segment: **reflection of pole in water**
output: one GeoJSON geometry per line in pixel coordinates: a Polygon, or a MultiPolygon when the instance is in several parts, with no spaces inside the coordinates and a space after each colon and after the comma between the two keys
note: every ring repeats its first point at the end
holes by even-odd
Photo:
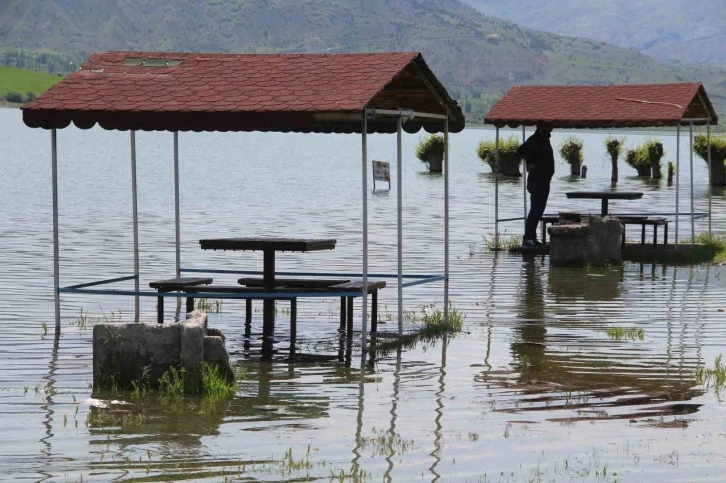
{"type": "Polygon", "coordinates": [[[360,469],[358,463],[361,457],[362,439],[363,409],[364,411],[364,396],[365,370],[365,365],[361,365],[358,398],[357,425],[355,436],[355,446],[352,452],[354,457],[351,463],[351,472],[355,475],[359,474],[360,469]]]}
{"type": "MultiPolygon", "coordinates": [[[[670,385],[670,368],[672,359],[673,339],[673,317],[669,306],[668,309],[668,313],[666,318],[667,322],[667,349],[666,356],[667,354],[666,365],[666,382],[670,385]]],[[[669,305],[673,302],[675,295],[675,291],[677,279],[677,268],[673,266],[673,275],[669,298],[669,305]]]]}
{"type": "Polygon", "coordinates": [[[448,341],[448,337],[444,334],[442,341],[442,353],[440,369],[440,375],[438,381],[438,391],[435,393],[437,397],[436,401],[437,403],[435,423],[436,427],[435,431],[434,450],[430,455],[435,459],[429,470],[434,477],[432,482],[438,481],[440,476],[436,471],[436,467],[441,460],[440,453],[442,446],[442,426],[441,421],[443,414],[443,410],[444,406],[442,402],[445,389],[446,361],[446,352],[448,341]]]}
{"type": "Polygon", "coordinates": [[[260,397],[260,401],[267,403],[269,399],[270,395],[270,387],[271,377],[272,363],[268,361],[260,361],[259,367],[258,390],[258,396],[260,397]]]}
{"type": "Polygon", "coordinates": [[[489,362],[490,352],[491,354],[492,330],[492,326],[491,311],[493,310],[495,301],[494,294],[496,282],[496,277],[498,257],[498,252],[494,252],[494,255],[492,259],[492,264],[490,272],[491,282],[489,285],[489,294],[487,302],[485,305],[485,315],[487,330],[487,348],[484,363],[490,371],[492,368],[489,362]]]}
{"type": "MultiPolygon", "coordinates": [[[[699,313],[696,322],[696,332],[695,343],[697,359],[697,364],[702,364],[702,352],[703,344],[702,339],[704,331],[704,324],[701,312],[706,303],[699,303],[699,313]]],[[[710,279],[710,267],[708,264],[706,267],[705,277],[701,298],[703,302],[706,297],[707,295],[707,289],[710,279]]]]}
{"type": "MultiPolygon", "coordinates": [[[[55,374],[57,370],[57,363],[59,348],[60,331],[58,326],[55,331],[52,354],[49,364],[49,371],[42,379],[47,381],[45,390],[45,403],[41,407],[46,413],[43,423],[45,427],[45,436],[39,440],[43,446],[41,451],[49,460],[52,456],[52,451],[51,438],[54,436],[52,427],[53,417],[55,411],[51,408],[53,404],[53,400],[55,379],[55,374]]],[[[47,479],[53,478],[52,475],[41,472],[47,479]]]]}
{"type": "MultiPolygon", "coordinates": [[[[402,347],[400,344],[397,349],[397,353],[396,364],[394,374],[392,407],[390,411],[391,417],[389,432],[390,441],[395,441],[396,437],[397,404],[398,406],[400,383],[400,375],[402,355],[402,347]]],[[[384,476],[384,481],[392,482],[391,473],[394,467],[393,458],[396,454],[392,443],[389,448],[389,453],[386,459],[388,466],[384,476]]]]}

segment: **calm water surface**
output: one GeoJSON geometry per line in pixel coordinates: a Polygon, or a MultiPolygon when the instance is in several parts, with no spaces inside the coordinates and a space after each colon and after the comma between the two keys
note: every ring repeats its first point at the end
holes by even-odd
{"type": "MultiPolygon", "coordinates": [[[[477,141],[493,137],[493,131],[472,129],[451,137],[452,301],[466,315],[464,335],[380,355],[362,367],[357,352],[350,367],[338,362],[337,303],[333,299],[300,303],[298,363],[289,363],[282,354],[272,363],[261,363],[257,356],[261,314],[255,313],[253,338],[243,337],[243,303],[225,301],[220,314],[210,314],[211,324],[224,330],[232,358],[250,373],[233,400],[220,402],[91,397],[91,325],[99,319],[132,320],[133,300],[113,297],[63,296],[61,338],[43,334],[42,322],[53,327],[52,284],[50,141],[49,132],[25,128],[18,110],[1,109],[0,126],[4,141],[0,162],[0,464],[3,480],[62,481],[174,481],[195,479],[249,481],[722,481],[726,463],[726,410],[713,390],[697,385],[692,374],[699,365],[711,366],[724,346],[724,268],[716,266],[672,267],[626,263],[623,268],[591,271],[552,269],[547,259],[486,253],[483,241],[493,233],[493,176],[474,154],[477,141]],[[643,328],[644,340],[614,341],[603,332],[608,327],[643,328]],[[81,308],[87,316],[86,326],[78,323],[81,308]]],[[[334,252],[280,255],[277,270],[360,271],[360,137],[343,135],[181,133],[182,264],[189,268],[261,269],[261,255],[253,253],[205,253],[196,244],[202,237],[271,235],[337,238],[334,252]]],[[[132,273],[131,199],[128,133],[70,129],[59,131],[60,230],[62,285],[132,273]]],[[[138,133],[139,212],[142,284],[174,273],[174,219],[172,134],[138,133]]],[[[418,136],[404,138],[405,271],[435,273],[443,271],[443,179],[427,175],[412,153],[418,136]]],[[[573,208],[564,191],[609,188],[609,161],[602,146],[603,132],[578,132],[585,142],[588,179],[569,179],[566,164],[559,159],[548,212],[573,208]]],[[[396,190],[370,196],[371,271],[394,272],[396,265],[396,190]]],[[[612,211],[674,211],[675,186],[632,178],[633,170],[623,164],[619,189],[645,191],[643,200],[612,202],[612,211]]],[[[404,309],[419,313],[423,305],[443,303],[441,284],[407,289],[404,309]]],[[[521,215],[521,180],[502,182],[502,217],[521,215]]],[[[381,292],[382,330],[395,331],[396,291],[392,287],[381,292]]],[[[371,158],[395,162],[395,136],[371,136],[371,158]]],[[[706,211],[708,187],[705,162],[695,159],[696,210],[706,211]]],[[[724,232],[724,192],[714,192],[714,231],[724,232]]],[[[154,321],[154,300],[142,300],[142,318],[154,321]]],[[[669,161],[674,158],[675,137],[661,134],[669,161]]],[[[576,209],[599,211],[599,201],[578,203],[576,209]]],[[[502,227],[506,234],[520,235],[519,221],[502,227]]],[[[630,143],[643,142],[648,134],[628,133],[630,143]]],[[[282,320],[277,327],[282,347],[288,334],[282,320]]],[[[683,220],[681,237],[690,237],[690,225],[683,220]]],[[[682,187],[690,183],[688,169],[682,169],[682,187]]],[[[682,206],[688,207],[688,190],[682,189],[682,206]]],[[[570,133],[555,133],[554,145],[570,133]]]]}

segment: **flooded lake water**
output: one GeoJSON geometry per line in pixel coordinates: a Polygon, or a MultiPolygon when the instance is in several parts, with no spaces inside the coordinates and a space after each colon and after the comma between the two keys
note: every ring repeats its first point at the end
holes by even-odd
{"type": "MultiPolygon", "coordinates": [[[[92,399],[91,326],[100,319],[133,321],[132,298],[63,295],[61,338],[53,338],[50,133],[24,127],[19,110],[0,109],[3,148],[0,163],[0,435],[0,479],[11,481],[445,481],[480,482],[581,481],[722,481],[726,463],[726,410],[719,393],[695,382],[696,367],[712,365],[725,346],[723,266],[672,267],[626,263],[620,268],[582,270],[552,269],[547,258],[488,253],[483,242],[493,234],[494,177],[474,153],[478,141],[495,136],[492,130],[470,129],[451,137],[451,300],[466,316],[464,334],[380,355],[362,367],[358,351],[349,367],[338,361],[338,302],[301,300],[298,310],[298,362],[289,363],[282,354],[270,364],[258,359],[261,312],[254,313],[252,339],[244,338],[243,302],[225,301],[209,322],[224,331],[233,361],[248,372],[232,401],[161,401],[155,396],[92,399]],[[614,340],[604,331],[613,327],[642,329],[642,338],[614,340]]],[[[261,253],[203,253],[196,242],[203,237],[274,236],[336,238],[334,252],[279,255],[277,270],[361,271],[360,136],[348,135],[180,133],[182,265],[187,268],[262,269],[261,253]]],[[[58,133],[61,266],[62,286],[133,273],[129,133],[69,128],[58,133]]],[[[174,211],[172,133],[137,134],[141,285],[174,273],[174,211]]],[[[404,271],[411,273],[443,273],[443,178],[429,175],[412,153],[419,134],[404,137],[404,271]]],[[[583,131],[588,179],[569,179],[567,166],[559,159],[548,210],[599,211],[599,201],[573,203],[564,197],[565,190],[609,188],[610,168],[601,132],[583,131]]],[[[394,190],[370,195],[371,272],[396,272],[396,196],[394,190]]],[[[643,200],[611,202],[611,211],[674,211],[675,186],[634,178],[635,171],[622,163],[618,189],[644,191],[643,200]]],[[[405,290],[405,309],[413,314],[429,303],[442,307],[443,285],[434,283],[405,290]]],[[[522,215],[521,180],[502,182],[502,218],[522,215]]],[[[370,158],[395,163],[395,136],[372,135],[369,145],[370,158]]],[[[396,289],[391,285],[381,292],[382,331],[396,331],[396,289]]],[[[696,211],[706,211],[708,189],[706,163],[694,159],[696,211]]],[[[714,192],[714,232],[726,232],[724,193],[714,192]]],[[[141,299],[142,319],[155,321],[155,299],[141,299]]],[[[661,133],[667,160],[674,160],[675,136],[661,133]]],[[[682,210],[688,210],[688,168],[682,164],[682,210]]],[[[502,226],[504,234],[521,235],[521,221],[502,226]]],[[[281,313],[277,333],[283,347],[288,331],[281,313]]],[[[629,131],[629,144],[642,142],[651,135],[629,131]]],[[[690,238],[690,224],[683,219],[681,237],[690,238]]],[[[554,133],[554,146],[570,133],[554,133]]],[[[697,222],[697,233],[706,229],[706,221],[697,222]]]]}

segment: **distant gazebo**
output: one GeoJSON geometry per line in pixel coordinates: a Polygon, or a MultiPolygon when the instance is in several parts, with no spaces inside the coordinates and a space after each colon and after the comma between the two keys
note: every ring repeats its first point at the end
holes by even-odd
{"type": "MultiPolygon", "coordinates": [[[[682,213],[690,216],[692,239],[695,238],[695,218],[700,215],[694,211],[693,177],[693,126],[707,126],[709,179],[711,168],[710,125],[718,125],[718,117],[701,83],[671,83],[671,84],[560,86],[515,86],[485,115],[485,123],[496,126],[496,158],[499,163],[499,130],[505,126],[512,128],[522,127],[522,142],[526,139],[526,127],[545,123],[559,129],[613,128],[676,127],[677,132],[675,213],[656,213],[652,214],[675,216],[675,241],[678,246],[679,219],[681,215],[679,203],[680,133],[681,127],[688,126],[691,143],[690,164],[690,213],[682,213]]],[[[523,220],[519,218],[499,219],[499,176],[497,172],[495,186],[495,240],[499,240],[499,222],[523,220]]],[[[708,216],[709,230],[711,234],[711,185],[709,180],[709,204],[708,213],[699,216],[708,216]]],[[[527,215],[526,166],[524,171],[524,220],[527,215]]]]}

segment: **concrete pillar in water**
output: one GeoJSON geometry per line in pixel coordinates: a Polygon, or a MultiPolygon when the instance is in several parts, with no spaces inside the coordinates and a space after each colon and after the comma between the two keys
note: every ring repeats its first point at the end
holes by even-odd
{"type": "Polygon", "coordinates": [[[134,385],[156,388],[162,375],[172,368],[184,370],[185,377],[193,381],[201,376],[204,362],[216,364],[221,374],[229,380],[233,380],[234,376],[224,344],[224,337],[219,330],[207,328],[207,314],[198,310],[189,314],[186,321],[174,324],[142,323],[107,323],[94,326],[93,337],[93,372],[94,390],[114,387],[120,389],[132,389],[134,385]]]}

